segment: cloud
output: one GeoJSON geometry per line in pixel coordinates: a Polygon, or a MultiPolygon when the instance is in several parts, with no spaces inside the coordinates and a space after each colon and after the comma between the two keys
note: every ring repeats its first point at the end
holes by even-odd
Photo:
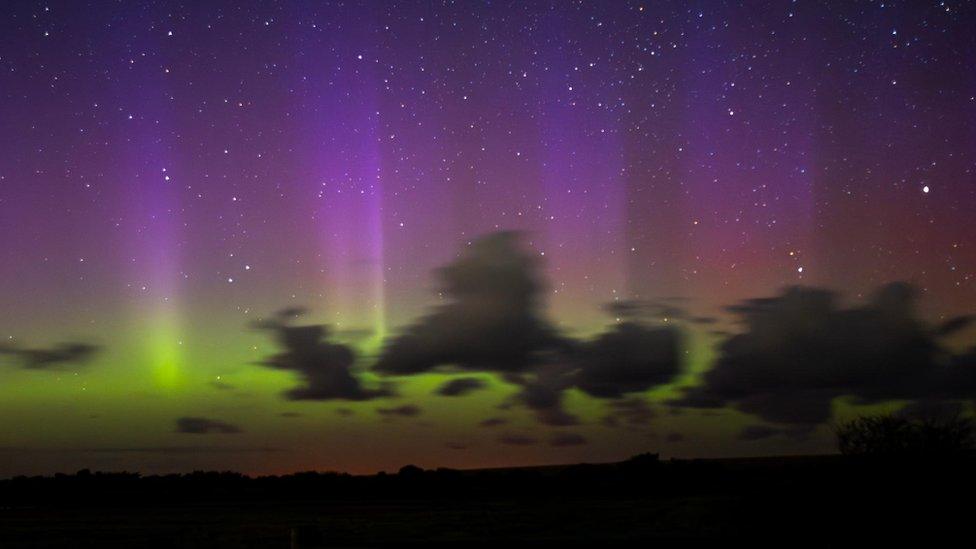
{"type": "Polygon", "coordinates": [[[556,433],[549,441],[549,445],[555,447],[563,447],[583,445],[587,443],[587,440],[581,435],[574,433],[556,433]]]}
{"type": "Polygon", "coordinates": [[[967,328],[976,322],[976,315],[965,315],[956,317],[955,317],[941,324],[936,330],[936,334],[940,336],[946,336],[954,334],[967,328]]]}
{"type": "Polygon", "coordinates": [[[494,418],[489,418],[482,421],[478,424],[481,427],[494,427],[502,425],[509,423],[509,421],[503,418],[493,417],[494,418]]]}
{"type": "Polygon", "coordinates": [[[747,426],[741,430],[736,439],[743,441],[751,441],[764,440],[776,436],[784,436],[796,440],[802,440],[808,437],[811,433],[813,427],[808,425],[801,425],[784,428],[775,427],[761,424],[757,424],[747,426]]]}
{"type": "Polygon", "coordinates": [[[654,411],[644,399],[639,397],[633,397],[626,399],[611,401],[609,404],[610,413],[603,418],[603,423],[608,426],[614,427],[618,426],[621,422],[631,426],[643,426],[648,424],[657,415],[654,411]]]}
{"type": "Polygon", "coordinates": [[[604,306],[605,310],[613,317],[630,321],[664,321],[684,319],[689,316],[685,309],[675,304],[675,300],[664,300],[660,302],[647,300],[631,299],[632,300],[616,300],[604,306]]]}
{"type": "Polygon", "coordinates": [[[20,362],[22,368],[37,370],[53,369],[70,364],[79,365],[84,365],[91,360],[101,347],[92,344],[77,342],[61,343],[48,349],[27,348],[14,345],[0,345],[0,353],[12,356],[20,362]]]}
{"type": "MultiPolygon", "coordinates": [[[[673,403],[682,406],[712,408],[730,406],[775,424],[791,425],[789,434],[797,435],[827,421],[831,416],[831,404],[836,397],[851,396],[860,404],[896,400],[971,399],[976,393],[976,361],[970,363],[966,356],[954,356],[944,349],[938,338],[962,328],[963,320],[951,320],[949,326],[931,327],[915,315],[915,289],[903,283],[885,285],[863,304],[846,307],[839,305],[836,295],[824,289],[793,287],[774,297],[748,300],[729,308],[741,321],[743,330],[722,343],[716,365],[704,374],[701,386],[693,387],[673,403]]],[[[764,433],[754,430],[746,434],[754,437],[764,433]]]]}
{"type": "Polygon", "coordinates": [[[470,377],[463,377],[461,378],[453,379],[443,384],[436,390],[436,394],[443,396],[462,396],[483,388],[488,384],[482,379],[470,377]]]}
{"type": "MultiPolygon", "coordinates": [[[[436,271],[445,303],[410,325],[386,344],[374,369],[383,375],[402,376],[434,371],[485,372],[521,387],[513,402],[530,408],[542,424],[564,426],[579,424],[579,418],[563,409],[564,392],[575,388],[591,396],[604,399],[619,399],[669,382],[682,370],[680,330],[671,324],[655,325],[642,320],[648,316],[661,323],[662,316],[685,317],[684,311],[674,305],[645,302],[617,302],[607,307],[615,314],[629,318],[588,341],[562,335],[541,313],[545,285],[539,272],[539,256],[523,249],[518,233],[500,231],[473,241],[456,261],[436,271]]],[[[462,378],[443,385],[436,393],[457,397],[484,385],[475,378],[462,378]]]]}
{"type": "Polygon", "coordinates": [[[291,324],[293,319],[304,314],[303,309],[293,308],[279,312],[272,320],[255,323],[256,328],[272,332],[283,351],[259,363],[266,367],[297,372],[305,384],[285,392],[286,398],[293,400],[339,400],[362,401],[393,395],[392,389],[386,385],[374,389],[366,387],[353,371],[355,356],[351,346],[329,342],[329,328],[323,325],[311,325],[295,326],[291,324]]]}
{"type": "Polygon", "coordinates": [[[374,336],[377,332],[373,329],[369,328],[350,328],[346,329],[340,329],[334,330],[334,336],[338,339],[345,341],[355,341],[367,339],[374,336]]]}
{"type": "Polygon", "coordinates": [[[105,447],[83,448],[46,448],[24,447],[0,447],[0,452],[21,452],[30,453],[47,452],[65,454],[76,452],[81,453],[139,453],[162,454],[187,454],[220,453],[232,454],[258,452],[281,452],[280,448],[264,446],[206,446],[195,445],[191,446],[128,447],[105,447]]]}
{"type": "Polygon", "coordinates": [[[921,400],[910,403],[898,411],[898,415],[904,417],[911,419],[926,420],[939,420],[954,417],[963,414],[965,408],[963,404],[957,401],[943,401],[921,400]]]}
{"type": "Polygon", "coordinates": [[[673,443],[680,442],[685,440],[685,436],[679,432],[671,432],[665,438],[666,442],[673,443]]]}
{"type": "Polygon", "coordinates": [[[235,425],[221,421],[200,417],[181,417],[176,420],[176,432],[188,434],[236,434],[243,431],[235,425]]]}
{"type": "Polygon", "coordinates": [[[389,417],[393,417],[397,416],[404,417],[415,417],[421,414],[422,410],[418,406],[408,404],[396,407],[386,408],[377,408],[376,412],[381,415],[389,417]]]}
{"type": "Polygon", "coordinates": [[[633,322],[623,322],[618,324],[611,330],[580,346],[573,363],[577,368],[574,385],[589,395],[604,398],[619,398],[629,393],[638,393],[669,382],[681,371],[680,351],[681,339],[678,329],[672,326],[652,327],[633,322]]]}
{"type": "Polygon", "coordinates": [[[943,370],[939,385],[933,396],[945,400],[972,400],[976,395],[976,347],[963,354],[951,356],[949,367],[943,370]]]}
{"type": "Polygon", "coordinates": [[[538,259],[522,249],[517,233],[502,232],[489,235],[474,241],[455,262],[437,271],[442,293],[449,301],[406,328],[404,332],[387,343],[375,367],[378,372],[390,375],[408,375],[439,369],[497,372],[524,372],[539,363],[540,354],[561,344],[561,339],[540,314],[542,283],[538,274],[538,259]]]}
{"type": "MultiPolygon", "coordinates": [[[[449,300],[412,325],[386,345],[376,366],[378,372],[390,375],[405,375],[437,370],[477,371],[501,375],[505,380],[523,387],[514,400],[534,410],[541,422],[553,425],[573,425],[579,420],[561,409],[562,392],[572,385],[561,357],[570,351],[573,343],[558,332],[541,314],[543,284],[536,255],[523,249],[518,233],[499,232],[475,240],[456,261],[437,271],[442,292],[449,300]]],[[[457,386],[441,387],[453,391],[457,386]]]]}
{"type": "Polygon", "coordinates": [[[538,443],[537,439],[528,436],[515,434],[506,434],[498,437],[498,442],[506,445],[525,446],[534,445],[538,443]]]}
{"type": "Polygon", "coordinates": [[[757,424],[747,426],[741,430],[737,438],[743,441],[751,441],[762,440],[781,434],[784,430],[766,425],[757,424]]]}
{"type": "Polygon", "coordinates": [[[620,399],[630,394],[636,394],[672,382],[681,372],[684,366],[682,361],[683,335],[675,321],[688,317],[683,310],[672,305],[650,305],[653,314],[647,315],[617,313],[618,318],[624,318],[607,331],[577,346],[573,361],[576,371],[574,386],[591,396],[608,399],[620,399]]]}
{"type": "Polygon", "coordinates": [[[708,316],[695,316],[688,319],[693,323],[700,325],[712,325],[718,323],[718,319],[714,317],[708,316]]]}
{"type": "Polygon", "coordinates": [[[537,366],[533,372],[524,374],[512,374],[506,376],[506,380],[520,385],[523,389],[515,395],[515,400],[533,410],[539,422],[551,426],[564,426],[575,425],[579,423],[579,418],[563,410],[563,396],[565,391],[573,386],[573,379],[574,373],[571,366],[563,364],[546,364],[537,366]]]}

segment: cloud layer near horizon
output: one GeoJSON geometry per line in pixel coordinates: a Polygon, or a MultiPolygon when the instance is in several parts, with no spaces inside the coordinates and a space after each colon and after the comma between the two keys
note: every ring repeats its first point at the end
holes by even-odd
{"type": "MultiPolygon", "coordinates": [[[[809,429],[830,420],[832,400],[841,396],[852,397],[859,403],[875,403],[899,400],[918,402],[972,400],[976,386],[976,363],[970,355],[954,355],[941,343],[944,337],[967,327],[970,318],[951,319],[940,326],[930,326],[916,315],[916,289],[901,282],[885,285],[863,304],[842,307],[836,294],[824,289],[793,287],[774,297],[744,301],[728,309],[742,323],[742,331],[722,342],[717,362],[703,376],[702,384],[687,391],[674,405],[701,408],[731,407],[773,423],[791,425],[793,429],[809,429]]],[[[777,431],[752,426],[742,437],[753,440],[777,431]]]]}
{"type": "MultiPolygon", "coordinates": [[[[606,402],[605,426],[645,427],[656,415],[644,393],[671,383],[684,371],[684,322],[701,323],[674,302],[622,301],[606,307],[618,320],[605,331],[587,340],[562,334],[543,314],[544,284],[537,256],[524,248],[519,233],[500,232],[472,241],[455,261],[437,271],[443,303],[386,341],[372,371],[393,380],[432,372],[465,374],[446,381],[433,394],[460,399],[487,386],[485,379],[470,374],[492,375],[519,388],[510,403],[531,409],[540,424],[556,427],[580,424],[580,418],[564,407],[565,392],[575,390],[606,402]]],[[[895,283],[882,287],[865,303],[843,307],[835,293],[819,288],[791,287],[772,297],[745,300],[726,309],[741,327],[719,344],[717,361],[681,397],[667,402],[673,408],[732,408],[779,426],[751,425],[739,439],[756,440],[781,434],[798,438],[831,419],[831,402],[844,395],[865,404],[903,399],[919,410],[971,399],[976,393],[976,352],[958,355],[948,352],[941,341],[970,327],[973,316],[954,318],[933,326],[918,318],[915,308],[916,292],[909,284],[895,283]]],[[[261,364],[300,373],[303,384],[285,394],[290,399],[335,400],[366,400],[394,396],[389,384],[369,389],[354,366],[356,359],[350,346],[331,342],[326,325],[294,326],[291,321],[305,311],[292,308],[257,326],[274,334],[283,350],[261,364]]],[[[498,425],[507,420],[493,416],[481,424],[498,425]]],[[[417,408],[408,404],[383,411],[417,408]]]]}
{"type": "MultiPolygon", "coordinates": [[[[383,375],[400,376],[431,372],[481,372],[494,374],[521,387],[515,401],[533,410],[541,423],[558,426],[577,424],[579,419],[562,408],[564,392],[575,388],[593,397],[614,400],[670,382],[681,370],[681,335],[675,326],[653,326],[637,320],[622,322],[591,340],[576,339],[561,333],[542,314],[542,304],[545,285],[539,272],[539,262],[535,255],[524,249],[518,233],[502,232],[486,236],[471,243],[457,261],[439,270],[440,290],[448,301],[409,326],[387,343],[375,367],[383,375]]],[[[442,387],[439,394],[461,394],[479,386],[473,378],[459,378],[442,387]]]]}

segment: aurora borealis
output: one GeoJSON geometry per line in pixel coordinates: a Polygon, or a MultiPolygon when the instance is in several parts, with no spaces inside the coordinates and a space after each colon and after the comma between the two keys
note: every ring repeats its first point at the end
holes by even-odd
{"type": "MultiPolygon", "coordinates": [[[[969,2],[800,2],[11,2],[0,17],[0,475],[93,469],[156,471],[223,469],[269,474],[311,469],[372,472],[404,465],[467,467],[611,460],[651,449],[669,457],[814,453],[832,450],[823,404],[838,418],[855,410],[952,403],[970,408],[976,392],[970,348],[976,337],[963,316],[976,312],[976,11],[969,2]],[[797,309],[823,334],[839,323],[858,336],[837,345],[871,367],[861,374],[809,374],[826,361],[772,360],[759,376],[748,365],[788,355],[793,339],[759,336],[724,345],[734,333],[789,321],[797,309]],[[632,378],[614,349],[632,337],[650,363],[678,367],[632,378]],[[539,414],[528,393],[542,385],[561,397],[560,416],[539,414]],[[893,355],[878,357],[860,348],[879,328],[899,338],[878,338],[893,355]],[[322,352],[331,374],[295,392],[322,352]],[[899,289],[898,280],[917,288],[919,329],[899,289]],[[645,335],[620,328],[636,310],[652,326],[645,335]],[[328,326],[289,346],[287,329],[304,325],[328,326]],[[441,334],[483,314],[489,320],[447,340],[441,334]],[[659,354],[674,342],[659,333],[681,330],[673,362],[659,354]],[[537,267],[540,285],[504,285],[537,267]],[[506,268],[510,245],[534,260],[506,268]],[[485,360],[496,340],[523,345],[485,360]],[[920,373],[931,362],[955,368],[949,376],[920,373]],[[811,402],[800,420],[776,412],[811,402]],[[514,235],[508,245],[479,254],[501,235],[514,235]],[[889,363],[910,355],[918,360],[894,372],[889,363]],[[893,352],[919,339],[919,354],[893,352]],[[769,375],[800,365],[805,375],[769,375]],[[837,291],[836,303],[811,288],[837,291]]],[[[816,339],[828,350],[843,336],[816,339]]]]}

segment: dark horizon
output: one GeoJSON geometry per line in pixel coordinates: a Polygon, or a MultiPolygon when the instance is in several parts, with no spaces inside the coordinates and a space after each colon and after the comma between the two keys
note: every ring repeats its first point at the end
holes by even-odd
{"type": "Polygon", "coordinates": [[[932,452],[884,455],[872,452],[814,458],[723,461],[661,461],[656,454],[641,454],[617,463],[468,471],[403,466],[397,473],[355,477],[334,473],[301,473],[285,477],[249,479],[234,473],[202,472],[161,477],[83,472],[51,478],[20,478],[0,482],[0,543],[14,547],[61,546],[122,547],[137,543],[144,546],[284,547],[299,548],[482,545],[515,541],[562,545],[595,541],[610,544],[659,541],[683,547],[734,541],[755,547],[780,546],[786,540],[800,546],[869,546],[884,541],[903,541],[910,535],[938,541],[962,534],[967,510],[938,495],[952,491],[961,495],[974,486],[972,440],[967,454],[932,452]]]}

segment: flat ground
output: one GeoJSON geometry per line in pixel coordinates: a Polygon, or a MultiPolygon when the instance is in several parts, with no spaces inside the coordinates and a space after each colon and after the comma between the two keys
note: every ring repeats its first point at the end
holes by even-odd
{"type": "Polygon", "coordinates": [[[219,477],[120,480],[96,476],[0,482],[0,548],[55,547],[264,547],[494,546],[524,542],[537,546],[615,546],[649,542],[671,547],[710,546],[731,541],[737,546],[846,547],[896,543],[899,547],[921,535],[929,547],[961,536],[971,537],[971,509],[965,502],[975,486],[972,464],[851,463],[832,458],[779,458],[771,459],[667,463],[650,462],[466,472],[414,472],[384,477],[301,476],[260,481],[219,477]]]}

